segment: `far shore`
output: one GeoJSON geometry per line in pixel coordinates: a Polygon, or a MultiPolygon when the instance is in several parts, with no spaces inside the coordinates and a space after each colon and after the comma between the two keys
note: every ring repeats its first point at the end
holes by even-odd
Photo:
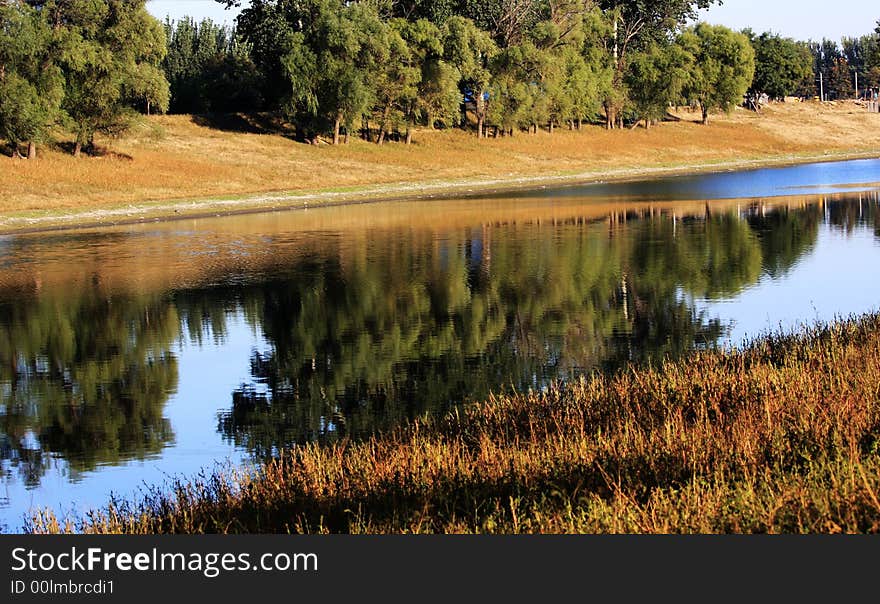
{"type": "Polygon", "coordinates": [[[393,142],[380,147],[359,141],[339,147],[303,145],[271,133],[255,134],[205,126],[190,116],[149,117],[140,130],[124,140],[106,142],[108,152],[101,157],[74,159],[58,149],[46,148],[35,162],[0,157],[0,234],[91,227],[402,200],[451,199],[553,187],[665,177],[855,159],[880,158],[880,114],[865,113],[854,104],[789,103],[771,106],[761,114],[740,110],[727,116],[717,115],[709,126],[697,125],[686,111],[681,122],[664,123],[650,130],[608,131],[594,125],[582,131],[562,131],[479,141],[463,131],[420,131],[412,147],[393,142]]]}

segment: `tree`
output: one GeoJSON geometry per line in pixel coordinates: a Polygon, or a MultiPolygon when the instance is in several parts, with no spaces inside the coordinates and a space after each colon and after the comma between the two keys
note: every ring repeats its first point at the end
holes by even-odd
{"type": "Polygon", "coordinates": [[[444,60],[443,33],[437,25],[425,19],[414,21],[399,20],[395,22],[399,32],[408,45],[415,65],[421,71],[417,87],[413,119],[420,119],[432,129],[438,122],[450,127],[456,123],[461,101],[456,70],[444,60]]]}
{"type": "Polygon", "coordinates": [[[441,25],[447,19],[453,16],[459,10],[460,4],[460,0],[392,0],[391,12],[394,17],[402,18],[409,21],[426,20],[436,24],[441,25]]]}
{"type": "Polygon", "coordinates": [[[84,147],[93,148],[96,132],[117,137],[129,128],[133,115],[132,104],[139,103],[163,111],[168,109],[168,84],[158,68],[167,51],[164,29],[145,9],[145,0],[70,0],[49,3],[45,10],[66,29],[70,47],[65,66],[66,80],[65,98],[62,105],[70,119],[70,125],[76,136],[74,154],[78,156],[84,147]]]}
{"type": "Polygon", "coordinates": [[[867,47],[865,54],[865,79],[868,86],[875,87],[880,87],[880,20],[872,36],[868,37],[867,47]]]}
{"type": "Polygon", "coordinates": [[[517,45],[524,41],[533,25],[545,18],[546,14],[547,3],[540,0],[462,0],[458,15],[471,20],[481,29],[489,33],[497,44],[503,48],[508,46],[517,45]]]}
{"type": "MultiPolygon", "coordinates": [[[[444,59],[458,71],[459,86],[466,98],[472,101],[477,121],[478,137],[484,137],[484,126],[488,110],[488,87],[492,77],[489,67],[491,59],[498,53],[498,48],[489,35],[477,27],[473,21],[458,15],[447,20],[444,26],[444,59]]],[[[463,106],[462,126],[467,126],[467,102],[463,106]]]]}
{"type": "Polygon", "coordinates": [[[779,99],[793,94],[813,77],[813,62],[809,48],[806,44],[768,32],[755,37],[751,32],[747,31],[755,51],[755,74],[750,90],[757,95],[766,94],[770,97],[779,99]]]}
{"type": "Polygon", "coordinates": [[[143,108],[146,114],[150,115],[154,109],[161,113],[168,112],[170,105],[170,85],[161,69],[154,65],[147,63],[129,65],[130,72],[124,78],[123,96],[143,108]]]}
{"type": "Polygon", "coordinates": [[[743,97],[754,79],[755,67],[755,53],[747,36],[724,27],[702,23],[686,30],[679,36],[679,43],[694,58],[685,88],[685,96],[701,108],[703,125],[708,124],[710,111],[717,109],[728,111],[743,101],[743,97]]]}
{"type": "Polygon", "coordinates": [[[854,85],[853,76],[847,58],[836,41],[825,39],[818,43],[811,43],[810,48],[813,55],[816,85],[818,89],[820,80],[824,86],[824,100],[838,98],[843,98],[852,94],[854,85]]]}
{"type": "Polygon", "coordinates": [[[20,143],[28,142],[28,159],[36,159],[36,144],[47,137],[49,128],[60,119],[64,80],[59,64],[59,45],[43,14],[23,2],[0,3],[0,63],[0,136],[10,142],[13,157],[20,157],[20,143]]]}
{"type": "Polygon", "coordinates": [[[380,67],[389,61],[388,26],[380,20],[374,7],[364,4],[343,5],[339,0],[310,0],[304,2],[296,22],[299,30],[289,36],[282,62],[289,88],[287,113],[298,120],[299,124],[306,129],[306,139],[315,140],[319,132],[327,132],[332,126],[334,144],[339,144],[341,127],[345,126],[347,131],[376,103],[376,78],[380,67]]]}
{"type": "MultiPolygon", "coordinates": [[[[291,35],[301,30],[299,18],[299,2],[272,0],[251,0],[237,18],[237,33],[250,49],[250,56],[256,67],[261,85],[260,96],[264,99],[266,106],[274,110],[280,108],[290,97],[289,82],[283,60],[290,51],[289,44],[291,35]]],[[[216,0],[222,4],[229,6],[242,4],[234,0],[216,0]]]]}
{"type": "Polygon", "coordinates": [[[660,120],[665,117],[670,104],[678,104],[682,97],[689,74],[688,69],[694,58],[680,44],[673,42],[663,45],[653,43],[646,49],[633,55],[626,77],[626,82],[631,106],[636,116],[636,124],[640,120],[645,120],[646,127],[650,127],[651,122],[660,120]]]}
{"type": "Polygon", "coordinates": [[[249,46],[237,36],[233,36],[226,51],[219,53],[205,63],[198,79],[200,83],[200,95],[207,107],[207,111],[220,113],[241,112],[254,112],[264,107],[264,100],[261,93],[262,79],[250,55],[249,46]]]}
{"type": "Polygon", "coordinates": [[[697,17],[698,9],[705,9],[717,0],[596,0],[603,13],[604,26],[606,33],[605,59],[614,72],[604,100],[607,128],[613,128],[622,121],[619,114],[626,101],[626,79],[625,75],[629,65],[630,53],[643,50],[653,42],[658,43],[666,39],[683,24],[697,17]]]}
{"type": "Polygon", "coordinates": [[[379,123],[379,131],[376,143],[380,145],[384,143],[388,135],[401,124],[405,125],[407,145],[411,140],[411,131],[418,95],[418,86],[421,81],[421,67],[418,61],[418,57],[403,36],[410,32],[406,21],[397,18],[383,32],[385,36],[383,42],[388,51],[387,60],[381,62],[381,68],[376,71],[374,80],[377,102],[376,111],[379,123]]]}
{"type": "Polygon", "coordinates": [[[835,59],[828,73],[827,86],[828,90],[833,91],[835,98],[841,99],[852,97],[854,92],[854,85],[852,69],[845,57],[841,56],[835,59]]]}
{"type": "Polygon", "coordinates": [[[525,128],[537,130],[537,123],[550,120],[549,94],[547,73],[550,63],[548,54],[534,44],[530,39],[520,44],[508,47],[500,52],[495,58],[492,65],[493,78],[489,90],[489,115],[492,121],[508,131],[525,128]]]}

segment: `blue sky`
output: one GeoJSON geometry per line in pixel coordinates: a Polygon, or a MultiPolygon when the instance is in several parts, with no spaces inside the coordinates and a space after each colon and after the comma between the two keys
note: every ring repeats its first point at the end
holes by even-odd
{"type": "MultiPolygon", "coordinates": [[[[819,39],[824,36],[833,39],[870,33],[880,17],[880,4],[873,0],[840,0],[831,4],[824,0],[725,0],[723,5],[714,7],[703,13],[704,20],[740,29],[748,26],[758,32],[771,31],[800,39],[819,39]]],[[[151,12],[162,19],[169,14],[175,19],[188,14],[198,18],[209,17],[217,21],[233,21],[236,11],[225,11],[222,6],[211,0],[150,0],[147,5],[151,12]]]]}

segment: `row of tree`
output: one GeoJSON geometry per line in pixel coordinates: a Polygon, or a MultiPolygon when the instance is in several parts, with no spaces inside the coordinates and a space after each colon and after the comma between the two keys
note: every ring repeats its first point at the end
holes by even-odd
{"type": "Polygon", "coordinates": [[[880,87],[880,21],[872,34],[859,37],[844,37],[841,44],[824,38],[821,42],[800,42],[768,33],[757,36],[747,30],[756,52],[756,72],[751,91],[756,94],[766,93],[770,98],[781,98],[791,95],[802,97],[820,97],[824,100],[853,98],[880,87]]]}
{"type": "Polygon", "coordinates": [[[704,25],[682,32],[679,26],[709,0],[672,0],[618,3],[589,0],[491,0],[441,3],[325,0],[256,0],[240,14],[236,35],[208,23],[160,24],[145,11],[145,0],[0,0],[0,135],[10,142],[14,156],[27,142],[29,158],[54,125],[61,124],[75,134],[74,153],[93,146],[96,133],[115,135],[125,131],[135,113],[168,110],[201,112],[261,109],[283,113],[307,141],[332,132],[334,143],[355,130],[380,143],[395,135],[409,139],[412,125],[450,126],[475,120],[481,137],[489,126],[505,133],[567,123],[572,127],[603,112],[609,128],[623,125],[625,111],[634,119],[656,119],[672,101],[690,100],[703,106],[705,116],[712,107],[726,108],[737,101],[751,77],[751,47],[743,37],[723,28],[704,25]]]}
{"type": "Polygon", "coordinates": [[[821,79],[825,98],[836,99],[848,98],[859,96],[867,90],[880,88],[880,20],[872,35],[857,37],[845,37],[840,45],[830,40],[824,40],[820,43],[812,43],[810,47],[813,55],[815,80],[821,79]]]}
{"type": "Polygon", "coordinates": [[[534,0],[463,2],[345,2],[341,0],[257,0],[240,14],[237,31],[264,83],[260,88],[268,110],[283,110],[308,141],[330,132],[334,143],[355,131],[380,144],[393,135],[409,141],[413,125],[446,127],[474,122],[480,137],[490,128],[503,134],[567,125],[572,128],[602,114],[609,129],[622,126],[625,120],[650,122],[664,116],[670,104],[692,103],[702,108],[705,121],[711,109],[728,109],[741,100],[754,75],[754,54],[747,38],[728,29],[704,24],[683,30],[681,25],[709,1],[606,2],[591,0],[534,0]]]}
{"type": "Polygon", "coordinates": [[[262,109],[264,104],[261,90],[263,83],[250,55],[250,48],[233,29],[216,24],[208,19],[197,22],[189,17],[176,22],[166,20],[164,27],[167,43],[167,54],[161,65],[170,86],[170,112],[177,114],[195,114],[249,112],[262,109]]]}
{"type": "Polygon", "coordinates": [[[579,126],[585,121],[602,120],[609,129],[644,122],[647,126],[664,117],[670,105],[690,105],[701,109],[704,123],[713,109],[727,110],[741,102],[745,92],[772,97],[811,96],[820,73],[831,97],[850,94],[856,73],[867,86],[880,78],[880,26],[875,35],[811,45],[767,33],[757,36],[705,24],[683,27],[713,0],[445,0],[439,3],[419,0],[254,0],[240,14],[235,31],[207,21],[158,22],[145,11],[145,0],[0,0],[0,133],[18,157],[25,142],[31,158],[54,125],[61,124],[75,135],[74,154],[94,146],[95,134],[119,135],[127,129],[138,112],[213,113],[268,111],[282,116],[295,126],[301,140],[315,141],[326,135],[338,144],[354,133],[380,144],[393,137],[410,142],[413,127],[475,126],[479,136],[579,126]]]}

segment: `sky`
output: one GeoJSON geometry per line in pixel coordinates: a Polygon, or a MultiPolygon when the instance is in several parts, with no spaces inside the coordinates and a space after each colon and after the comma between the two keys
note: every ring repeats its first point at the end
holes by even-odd
{"type": "MultiPolygon", "coordinates": [[[[839,0],[830,4],[827,0],[724,0],[723,4],[701,12],[701,19],[714,23],[726,25],[738,30],[749,26],[756,32],[769,31],[802,40],[827,38],[838,40],[844,36],[856,36],[871,33],[880,17],[880,4],[874,0],[839,0]]],[[[162,20],[169,14],[173,19],[188,15],[198,18],[208,17],[216,21],[231,23],[237,12],[224,10],[222,6],[212,0],[149,0],[148,9],[162,20]]]]}

